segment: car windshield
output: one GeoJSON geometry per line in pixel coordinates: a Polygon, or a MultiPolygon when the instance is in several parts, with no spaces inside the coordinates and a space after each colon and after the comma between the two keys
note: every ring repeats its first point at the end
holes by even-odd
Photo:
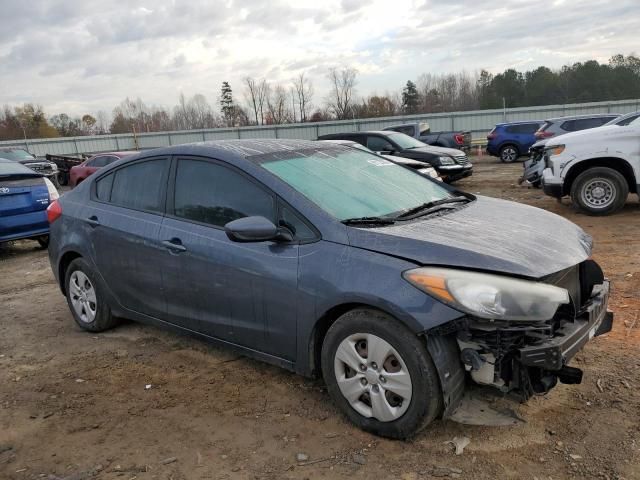
{"type": "Polygon", "coordinates": [[[394,142],[403,149],[408,149],[424,147],[426,146],[426,144],[414,138],[402,133],[395,133],[390,135],[389,134],[389,139],[394,142]]]}
{"type": "Polygon", "coordinates": [[[382,217],[393,216],[423,204],[453,197],[447,190],[423,176],[375,155],[352,149],[335,149],[306,150],[293,152],[282,152],[251,158],[264,168],[275,175],[308,198],[322,209],[339,220],[368,217],[382,217]]]}
{"type": "Polygon", "coordinates": [[[21,149],[9,149],[5,150],[0,150],[0,158],[3,158],[16,161],[27,160],[32,160],[35,158],[26,151],[21,149]]]}

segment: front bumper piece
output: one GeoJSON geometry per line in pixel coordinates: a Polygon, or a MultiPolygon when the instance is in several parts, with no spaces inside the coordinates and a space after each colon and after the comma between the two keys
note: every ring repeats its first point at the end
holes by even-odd
{"type": "Polygon", "coordinates": [[[606,280],[603,284],[595,286],[593,293],[582,312],[574,322],[569,322],[560,329],[557,336],[550,340],[538,345],[522,347],[519,351],[519,360],[522,365],[541,368],[545,370],[556,371],[563,369],[567,364],[584,345],[594,337],[612,331],[613,313],[607,309],[610,290],[610,283],[606,280]]]}

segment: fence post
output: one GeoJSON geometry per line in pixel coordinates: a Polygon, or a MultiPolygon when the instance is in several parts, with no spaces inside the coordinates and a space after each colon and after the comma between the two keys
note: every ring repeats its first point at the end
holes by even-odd
{"type": "Polygon", "coordinates": [[[118,136],[113,137],[115,138],[116,147],[116,151],[120,151],[120,147],[119,140],[118,136]]]}
{"type": "Polygon", "coordinates": [[[169,132],[167,134],[169,147],[170,146],[172,145],[172,140],[171,133],[169,132]]]}

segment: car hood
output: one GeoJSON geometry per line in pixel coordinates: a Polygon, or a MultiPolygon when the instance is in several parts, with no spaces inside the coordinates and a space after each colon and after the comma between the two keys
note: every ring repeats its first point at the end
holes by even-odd
{"type": "Polygon", "coordinates": [[[426,145],[428,146],[413,148],[404,151],[407,152],[416,152],[428,154],[433,155],[442,155],[453,156],[451,157],[466,155],[461,151],[456,149],[441,147],[426,145]]]}
{"type": "Polygon", "coordinates": [[[370,229],[349,227],[348,231],[350,244],[355,247],[404,258],[421,265],[436,265],[494,272],[538,279],[580,263],[591,255],[592,238],[575,224],[559,216],[540,209],[513,202],[478,196],[477,200],[454,212],[445,215],[428,217],[408,223],[370,229]]]}

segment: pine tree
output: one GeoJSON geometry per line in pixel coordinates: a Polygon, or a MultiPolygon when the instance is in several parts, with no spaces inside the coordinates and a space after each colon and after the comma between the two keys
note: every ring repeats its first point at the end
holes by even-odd
{"type": "Polygon", "coordinates": [[[222,115],[226,122],[228,126],[232,126],[235,108],[233,103],[232,92],[229,82],[223,81],[222,83],[220,99],[221,111],[222,115]]]}
{"type": "Polygon", "coordinates": [[[415,83],[409,80],[403,90],[402,95],[402,106],[405,113],[412,114],[417,112],[419,104],[419,94],[415,83]]]}

